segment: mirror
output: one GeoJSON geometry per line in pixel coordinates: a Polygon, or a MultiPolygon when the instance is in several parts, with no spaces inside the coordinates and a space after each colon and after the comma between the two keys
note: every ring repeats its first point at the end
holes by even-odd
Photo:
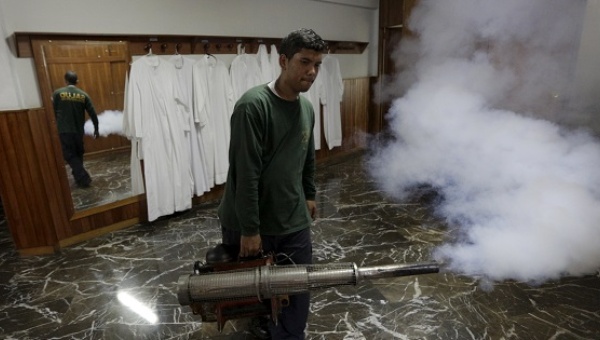
{"type": "Polygon", "coordinates": [[[66,71],[71,70],[78,74],[78,87],[89,94],[99,118],[101,135],[97,140],[86,134],[84,138],[84,166],[92,178],[92,185],[88,188],[80,188],[76,185],[69,166],[65,162],[65,172],[71,193],[74,209],[78,211],[95,207],[118,201],[132,196],[130,176],[130,140],[116,133],[105,135],[102,126],[105,111],[115,111],[122,112],[124,105],[125,79],[129,66],[130,57],[127,43],[120,41],[41,40],[32,45],[41,53],[34,53],[40,87],[47,113],[53,116],[51,121],[55,123],[53,107],[50,98],[54,90],[66,86],[64,78],[66,71]]]}

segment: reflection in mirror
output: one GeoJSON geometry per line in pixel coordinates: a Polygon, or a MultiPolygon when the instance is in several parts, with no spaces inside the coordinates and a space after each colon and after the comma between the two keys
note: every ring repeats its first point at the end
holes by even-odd
{"type": "MultiPolygon", "coordinates": [[[[127,43],[122,41],[87,41],[51,40],[41,39],[32,41],[36,64],[44,66],[37,70],[42,93],[47,93],[49,96],[43,96],[44,106],[51,108],[50,94],[58,88],[63,87],[65,82],[64,75],[67,70],[73,70],[78,76],[77,87],[89,94],[99,118],[101,113],[108,110],[123,110],[125,81],[130,59],[127,43]]],[[[121,200],[132,196],[130,169],[130,159],[131,141],[117,133],[111,133],[95,139],[87,135],[84,138],[84,166],[92,178],[92,185],[88,188],[79,188],[75,183],[69,166],[65,165],[65,171],[69,184],[75,211],[96,207],[121,200]]],[[[103,128],[100,121],[101,134],[103,128]]]]}
{"type": "MultiPolygon", "coordinates": [[[[107,151],[84,156],[84,166],[92,179],[91,186],[84,188],[78,187],[69,169],[68,165],[66,168],[70,189],[75,210],[81,210],[95,207],[127,198],[132,196],[130,164],[130,150],[125,148],[115,150],[107,151]]],[[[122,135],[122,130],[123,112],[115,110],[108,110],[98,114],[99,128],[100,138],[105,138],[111,135],[122,135]]],[[[89,118],[84,125],[84,131],[87,136],[93,136],[94,128],[91,120],[89,118]]]]}
{"type": "Polygon", "coordinates": [[[92,179],[91,187],[81,188],[77,186],[69,168],[66,164],[66,169],[74,207],[77,211],[95,207],[114,202],[130,197],[132,194],[131,188],[130,167],[130,151],[125,149],[115,152],[92,155],[84,157],[84,165],[92,179]]]}

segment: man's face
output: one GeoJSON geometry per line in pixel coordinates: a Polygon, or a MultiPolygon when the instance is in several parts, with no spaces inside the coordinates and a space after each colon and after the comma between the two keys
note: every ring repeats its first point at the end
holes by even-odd
{"type": "Polygon", "coordinates": [[[310,49],[305,49],[303,48],[290,59],[287,59],[284,54],[280,56],[280,62],[282,69],[282,74],[287,85],[297,93],[308,91],[315,80],[322,62],[323,54],[310,49]]]}

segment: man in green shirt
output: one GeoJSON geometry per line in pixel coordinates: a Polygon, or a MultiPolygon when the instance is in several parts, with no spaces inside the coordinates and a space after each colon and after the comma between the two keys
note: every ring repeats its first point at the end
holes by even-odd
{"type": "Polygon", "coordinates": [[[87,111],[94,125],[94,138],[99,137],[97,115],[91,100],[88,94],[82,90],[76,87],[78,80],[77,73],[68,70],[64,76],[67,86],[58,89],[53,93],[52,98],[56,121],[64,159],[68,163],[71,168],[74,179],[79,187],[89,187],[91,183],[91,177],[84,167],[83,163],[84,147],[83,142],[85,118],[85,112],[87,111]]]}
{"type": "MultiPolygon", "coordinates": [[[[236,103],[231,119],[231,137],[229,151],[230,166],[224,194],[218,212],[223,234],[223,244],[239,248],[239,257],[257,256],[261,251],[276,254],[285,263],[312,264],[312,246],[310,226],[316,215],[314,172],[315,174],[315,152],[313,131],[315,116],[311,103],[299,94],[309,90],[318,73],[327,44],[311,29],[301,29],[292,32],[282,40],[278,51],[281,74],[275,81],[249,89],[236,103]]],[[[272,321],[269,327],[272,339],[304,339],[304,335],[310,302],[309,294],[290,296],[290,305],[283,308],[276,326],[272,321]]]]}

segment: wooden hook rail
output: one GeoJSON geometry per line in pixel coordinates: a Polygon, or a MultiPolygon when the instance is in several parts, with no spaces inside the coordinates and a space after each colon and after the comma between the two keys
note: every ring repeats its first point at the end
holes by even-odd
{"type": "MultiPolygon", "coordinates": [[[[278,46],[282,38],[256,37],[208,36],[170,35],[77,35],[58,33],[24,33],[16,32],[15,37],[18,57],[33,57],[31,45],[31,39],[66,40],[89,40],[106,41],[128,41],[131,55],[145,55],[152,49],[153,54],[201,54],[205,53],[214,54],[237,54],[238,45],[242,46],[246,53],[256,53],[260,44],[265,44],[270,51],[272,45],[278,46]]],[[[329,46],[329,53],[342,54],[362,54],[369,42],[343,41],[326,40],[329,46]]]]}

